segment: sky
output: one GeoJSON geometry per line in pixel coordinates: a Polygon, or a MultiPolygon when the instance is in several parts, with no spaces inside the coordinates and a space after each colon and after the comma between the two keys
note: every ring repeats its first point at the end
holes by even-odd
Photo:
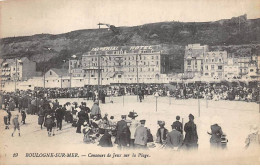
{"type": "Polygon", "coordinates": [[[108,23],[117,26],[131,26],[140,25],[148,23],[168,21],[196,22],[213,21],[232,18],[232,17],[247,14],[248,19],[260,18],[260,0],[0,0],[0,38],[7,37],[21,36],[45,33],[54,34],[59,34],[81,29],[96,29],[99,22],[104,23],[108,23]]]}

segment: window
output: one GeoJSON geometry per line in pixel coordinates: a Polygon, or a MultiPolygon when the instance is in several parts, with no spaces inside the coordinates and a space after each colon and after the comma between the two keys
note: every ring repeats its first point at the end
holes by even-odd
{"type": "Polygon", "coordinates": [[[154,71],[154,68],[152,68],[152,71],[154,71]]]}
{"type": "Polygon", "coordinates": [[[146,65],[146,62],[144,62],[144,65],[146,65]]]}
{"type": "Polygon", "coordinates": [[[218,66],[218,69],[221,70],[222,70],[222,66],[218,66]]]}
{"type": "Polygon", "coordinates": [[[211,69],[214,70],[214,65],[211,65],[211,69]]]}
{"type": "Polygon", "coordinates": [[[205,69],[208,70],[208,65],[207,66],[206,64],[205,69]]]}
{"type": "Polygon", "coordinates": [[[189,65],[191,65],[191,60],[188,60],[187,63],[189,65]]]}
{"type": "Polygon", "coordinates": [[[158,59],[158,56],[156,56],[156,59],[158,59]]]}
{"type": "Polygon", "coordinates": [[[214,59],[210,60],[213,62],[214,62],[214,59]]]}
{"type": "Polygon", "coordinates": [[[52,71],[50,71],[50,75],[52,75],[52,71]]]}
{"type": "Polygon", "coordinates": [[[253,72],[255,70],[251,69],[250,68],[250,72],[253,72]]]}
{"type": "Polygon", "coordinates": [[[154,56],[152,56],[152,59],[154,59],[154,56]]]}
{"type": "Polygon", "coordinates": [[[133,67],[133,71],[134,73],[134,69],[133,67]]]}
{"type": "Polygon", "coordinates": [[[159,65],[159,62],[157,60],[156,65],[159,65]]]}
{"type": "Polygon", "coordinates": [[[222,59],[219,59],[219,62],[222,62],[222,59]]]}
{"type": "Polygon", "coordinates": [[[210,73],[205,73],[205,76],[208,76],[209,74],[210,73]]]}

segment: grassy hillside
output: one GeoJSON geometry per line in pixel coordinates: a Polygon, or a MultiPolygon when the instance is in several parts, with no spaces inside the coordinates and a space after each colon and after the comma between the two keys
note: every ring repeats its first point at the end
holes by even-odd
{"type": "Polygon", "coordinates": [[[0,39],[0,52],[2,58],[6,58],[21,57],[25,56],[32,60],[38,62],[37,67],[38,70],[42,71],[44,66],[48,68],[55,67],[59,68],[65,63],[61,60],[67,60],[70,56],[74,54],[80,57],[84,53],[91,49],[92,47],[111,46],[136,45],[150,45],[161,44],[165,53],[173,63],[169,66],[173,69],[181,69],[180,64],[183,60],[184,46],[188,44],[195,43],[206,44],[210,45],[212,50],[219,49],[226,49],[239,54],[241,50],[246,53],[260,52],[260,48],[258,44],[260,44],[260,19],[256,19],[248,20],[245,16],[235,17],[227,20],[223,20],[212,22],[166,22],[154,23],[131,27],[118,27],[120,33],[114,33],[105,28],[99,29],[78,30],[63,34],[54,35],[48,34],[40,34],[31,36],[19,37],[13,37],[0,39]],[[49,50],[46,48],[52,48],[49,50]]]}

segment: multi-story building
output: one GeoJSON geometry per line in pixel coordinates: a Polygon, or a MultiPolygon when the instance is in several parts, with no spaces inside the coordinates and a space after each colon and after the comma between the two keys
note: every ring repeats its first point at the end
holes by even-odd
{"type": "Polygon", "coordinates": [[[159,46],[119,46],[115,47],[106,47],[94,48],[90,51],[83,55],[82,60],[82,66],[84,78],[89,80],[89,84],[97,82],[98,78],[98,67],[100,68],[101,76],[101,83],[107,83],[108,80],[110,84],[111,83],[152,83],[156,82],[160,80],[161,70],[161,55],[159,46]]]}
{"type": "Polygon", "coordinates": [[[72,77],[83,77],[83,72],[82,67],[81,60],[75,59],[71,60],[69,62],[69,72],[71,76],[72,77]]]}
{"type": "Polygon", "coordinates": [[[224,78],[229,79],[234,79],[239,77],[239,71],[238,58],[234,57],[228,57],[225,63],[224,68],[224,78]]]}
{"type": "Polygon", "coordinates": [[[254,55],[252,56],[252,60],[255,64],[256,62],[257,68],[258,71],[260,68],[260,56],[256,55],[254,55]]]}
{"type": "Polygon", "coordinates": [[[225,62],[227,59],[227,52],[225,51],[213,51],[211,52],[206,52],[204,59],[204,67],[203,72],[205,77],[208,77],[216,79],[222,79],[224,76],[224,66],[225,62]]]}
{"type": "Polygon", "coordinates": [[[36,75],[36,63],[32,61],[31,61],[26,57],[24,57],[20,59],[7,59],[2,62],[1,67],[2,74],[1,75],[2,81],[17,81],[26,80],[36,75]]]}
{"type": "Polygon", "coordinates": [[[200,77],[203,73],[203,63],[205,54],[208,50],[208,46],[207,45],[193,44],[189,44],[189,45],[185,47],[184,64],[184,73],[187,78],[200,77]]]}
{"type": "Polygon", "coordinates": [[[248,70],[249,64],[251,61],[251,57],[240,57],[238,58],[239,70],[239,75],[242,76],[247,75],[248,74],[248,70]]]}

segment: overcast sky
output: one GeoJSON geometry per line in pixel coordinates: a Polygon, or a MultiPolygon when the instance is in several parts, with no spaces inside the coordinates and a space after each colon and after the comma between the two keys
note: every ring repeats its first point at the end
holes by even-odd
{"type": "Polygon", "coordinates": [[[97,23],[102,22],[112,24],[116,26],[131,26],[144,24],[153,22],[172,21],[193,21],[197,22],[208,21],[212,21],[229,18],[240,15],[247,14],[248,19],[259,18],[260,14],[260,0],[6,0],[4,1],[0,0],[0,9],[1,13],[0,17],[0,37],[8,37],[28,35],[39,34],[43,33],[58,34],[80,29],[89,29],[98,28],[97,23]]]}

